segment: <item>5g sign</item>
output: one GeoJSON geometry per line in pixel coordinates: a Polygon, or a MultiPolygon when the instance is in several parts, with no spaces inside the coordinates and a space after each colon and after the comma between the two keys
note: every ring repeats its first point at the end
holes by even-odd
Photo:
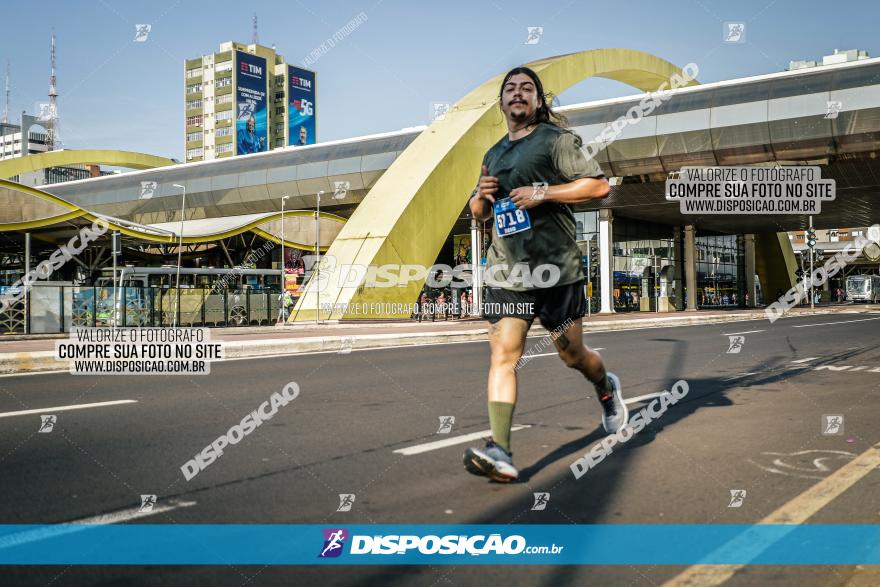
{"type": "Polygon", "coordinates": [[[309,116],[313,115],[314,111],[314,106],[312,102],[308,100],[302,99],[300,102],[300,111],[303,116],[309,116]]]}

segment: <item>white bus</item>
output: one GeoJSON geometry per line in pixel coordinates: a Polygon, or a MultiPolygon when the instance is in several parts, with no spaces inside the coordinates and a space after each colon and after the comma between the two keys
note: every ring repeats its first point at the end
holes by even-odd
{"type": "Polygon", "coordinates": [[[874,303],[880,301],[880,276],[876,275],[852,275],[846,278],[846,291],[847,299],[854,302],[861,302],[874,303]]]}
{"type": "Polygon", "coordinates": [[[166,326],[175,323],[185,326],[203,325],[220,326],[238,326],[271,324],[278,313],[281,277],[280,271],[275,269],[215,268],[180,268],[180,293],[175,287],[178,271],[176,267],[140,267],[126,266],[119,269],[118,277],[119,290],[115,297],[112,292],[113,279],[110,269],[104,269],[94,288],[84,288],[86,295],[79,305],[87,315],[82,318],[85,322],[92,321],[97,325],[154,326],[166,326]],[[88,297],[88,289],[93,289],[95,293],[88,297]],[[116,312],[114,317],[114,297],[116,301],[116,312]]]}

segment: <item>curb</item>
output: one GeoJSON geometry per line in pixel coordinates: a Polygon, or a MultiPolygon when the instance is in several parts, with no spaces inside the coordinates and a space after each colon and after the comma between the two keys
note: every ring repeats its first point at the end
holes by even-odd
{"type": "MultiPolygon", "coordinates": [[[[352,350],[362,350],[444,343],[485,341],[487,337],[487,327],[474,329],[402,334],[390,333],[347,336],[321,336],[290,339],[278,339],[243,341],[223,341],[225,358],[230,359],[266,357],[274,355],[287,355],[304,353],[331,352],[346,354],[352,350]]],[[[765,317],[763,311],[747,313],[706,316],[667,316],[660,318],[617,320],[585,323],[585,333],[619,330],[698,325],[737,322],[761,319],[765,317]]],[[[56,360],[54,350],[16,353],[0,353],[0,374],[7,375],[13,374],[57,371],[68,372],[70,362],[56,360]]],[[[801,311],[788,316],[804,316],[842,313],[831,309],[801,311]]],[[[532,334],[546,335],[547,329],[537,326],[532,329],[532,334]]]]}

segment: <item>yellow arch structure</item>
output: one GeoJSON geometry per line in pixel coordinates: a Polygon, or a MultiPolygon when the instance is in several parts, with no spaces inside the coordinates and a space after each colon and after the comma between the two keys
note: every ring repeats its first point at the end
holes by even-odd
{"type": "MultiPolygon", "coordinates": [[[[331,246],[327,256],[333,262],[325,268],[319,296],[317,279],[308,285],[290,320],[314,320],[318,311],[322,319],[370,317],[407,317],[409,312],[375,312],[376,308],[413,304],[425,281],[410,281],[406,287],[380,288],[366,287],[363,275],[357,283],[351,283],[349,266],[380,266],[384,264],[431,266],[476,183],[482,156],[508,129],[496,104],[503,73],[480,85],[455,104],[442,120],[437,120],[417,137],[380,178],[361,203],[331,246]],[[334,307],[334,311],[322,311],[323,307],[334,307]]],[[[527,64],[540,75],[546,91],[557,95],[576,83],[593,76],[614,79],[644,91],[654,91],[682,70],[669,62],[644,52],[616,48],[592,50],[538,60],[527,64]]]]}
{"type": "MultiPolygon", "coordinates": [[[[76,219],[91,222],[104,217],[93,213],[57,196],[34,187],[24,185],[4,179],[0,179],[0,190],[7,190],[27,196],[37,198],[59,213],[12,223],[0,223],[0,232],[27,231],[51,226],[76,219]]],[[[281,220],[281,211],[266,214],[249,222],[221,231],[195,236],[183,236],[182,241],[186,244],[197,244],[225,239],[249,231],[253,232],[266,239],[281,245],[281,239],[266,228],[267,223],[281,220]]],[[[143,231],[133,227],[121,225],[105,218],[111,229],[141,240],[158,243],[174,244],[182,240],[177,236],[143,231]]],[[[309,210],[292,210],[284,212],[285,222],[291,218],[314,218],[316,212],[309,210]]],[[[314,244],[296,242],[285,238],[284,246],[309,251],[314,250],[314,244]]],[[[331,213],[321,212],[320,218],[346,224],[346,218],[331,213]]],[[[329,247],[320,247],[322,252],[326,252],[329,247]]]]}
{"type": "Polygon", "coordinates": [[[23,173],[35,171],[51,167],[81,164],[93,164],[115,166],[136,169],[148,169],[176,164],[176,162],[168,158],[135,152],[115,150],[59,150],[0,161],[0,178],[7,179],[23,173]]]}

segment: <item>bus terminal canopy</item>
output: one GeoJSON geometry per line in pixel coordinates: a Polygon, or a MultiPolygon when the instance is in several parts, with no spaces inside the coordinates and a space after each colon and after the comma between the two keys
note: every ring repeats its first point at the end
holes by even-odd
{"type": "MultiPolygon", "coordinates": [[[[248,232],[279,244],[282,236],[281,212],[277,211],[215,218],[180,220],[144,225],[94,213],[45,191],[0,178],[0,233],[37,232],[49,239],[60,241],[83,226],[102,217],[110,226],[110,230],[117,231],[135,239],[156,243],[174,244],[182,240],[186,245],[217,241],[248,232]]],[[[314,250],[316,239],[316,214],[310,210],[292,210],[284,212],[284,246],[306,250],[314,250]]],[[[346,218],[322,211],[320,218],[321,249],[326,250],[341,230],[346,218]]]]}

